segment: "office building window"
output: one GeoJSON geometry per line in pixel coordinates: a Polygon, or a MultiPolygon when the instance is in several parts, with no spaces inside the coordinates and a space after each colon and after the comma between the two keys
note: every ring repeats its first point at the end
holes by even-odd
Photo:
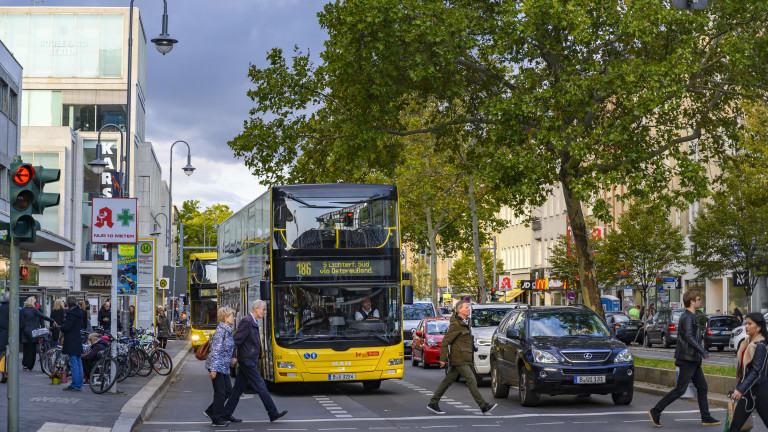
{"type": "Polygon", "coordinates": [[[22,126],[61,126],[62,95],[62,91],[36,90],[27,90],[22,93],[22,126]]]}
{"type": "Polygon", "coordinates": [[[67,126],[76,131],[97,131],[103,126],[107,124],[116,124],[123,130],[125,126],[126,110],[125,105],[64,105],[62,112],[62,116],[61,125],[67,126]]]}

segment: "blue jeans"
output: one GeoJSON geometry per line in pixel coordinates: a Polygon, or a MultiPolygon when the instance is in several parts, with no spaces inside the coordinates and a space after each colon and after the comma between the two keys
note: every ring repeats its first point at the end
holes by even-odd
{"type": "Polygon", "coordinates": [[[239,399],[248,383],[254,387],[262,402],[270,418],[278,414],[278,410],[267,389],[265,381],[259,373],[255,362],[249,361],[243,361],[240,364],[233,388],[231,394],[226,402],[224,411],[227,416],[232,416],[237,406],[239,399]]]}
{"type": "Polygon", "coordinates": [[[73,388],[77,389],[81,389],[83,385],[83,368],[81,358],[81,356],[70,355],[69,358],[70,370],[72,374],[72,383],[69,385],[73,388]]]}

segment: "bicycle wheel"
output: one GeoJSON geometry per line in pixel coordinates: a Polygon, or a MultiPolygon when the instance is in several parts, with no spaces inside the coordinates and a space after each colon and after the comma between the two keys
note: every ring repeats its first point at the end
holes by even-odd
{"type": "Polygon", "coordinates": [[[138,351],[135,347],[131,347],[129,354],[129,371],[128,376],[132,377],[136,375],[140,369],[143,359],[138,351]]]}
{"type": "Polygon", "coordinates": [[[121,382],[126,379],[129,375],[130,369],[131,369],[129,356],[126,354],[118,357],[117,362],[118,367],[117,382],[121,382]]]}
{"type": "Polygon", "coordinates": [[[44,339],[36,345],[36,355],[39,360],[41,372],[47,375],[50,375],[50,372],[46,373],[45,368],[45,361],[46,363],[45,355],[51,348],[50,342],[44,339]]]}
{"type": "Polygon", "coordinates": [[[91,371],[91,375],[89,378],[89,386],[94,393],[99,394],[106,392],[114,385],[115,381],[111,375],[117,371],[117,364],[114,359],[108,358],[102,358],[96,363],[91,371]]]}
{"type": "Polygon", "coordinates": [[[153,368],[159,375],[164,376],[168,375],[172,371],[173,367],[173,363],[171,357],[167,352],[162,349],[157,349],[152,357],[152,364],[153,368]]]}
{"type": "Polygon", "coordinates": [[[61,351],[60,348],[54,347],[56,348],[51,348],[45,352],[41,359],[41,368],[44,374],[49,376],[55,369],[55,364],[58,357],[61,351]]]}
{"type": "Polygon", "coordinates": [[[144,377],[148,376],[152,372],[153,368],[152,363],[149,357],[149,354],[145,350],[141,349],[139,351],[141,359],[139,368],[137,372],[137,375],[144,377]]]}

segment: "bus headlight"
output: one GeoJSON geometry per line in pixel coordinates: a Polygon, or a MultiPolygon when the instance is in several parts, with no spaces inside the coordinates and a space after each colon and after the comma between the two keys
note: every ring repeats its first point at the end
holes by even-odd
{"type": "Polygon", "coordinates": [[[388,361],[388,365],[396,365],[403,364],[403,359],[401,358],[393,358],[395,359],[391,359],[388,361]]]}
{"type": "Polygon", "coordinates": [[[295,366],[293,362],[278,362],[278,368],[287,368],[291,369],[295,368],[295,366]]]}
{"type": "Polygon", "coordinates": [[[195,341],[200,339],[200,336],[197,334],[193,334],[191,337],[192,340],[195,341]]]}

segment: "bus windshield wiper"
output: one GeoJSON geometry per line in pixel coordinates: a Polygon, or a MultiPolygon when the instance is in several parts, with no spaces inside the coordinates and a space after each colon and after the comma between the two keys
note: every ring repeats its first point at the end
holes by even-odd
{"type": "Polygon", "coordinates": [[[287,198],[295,201],[300,203],[307,207],[312,208],[325,208],[336,209],[339,207],[335,206],[321,206],[310,204],[305,201],[301,199],[296,197],[289,193],[286,193],[285,196],[287,198]]]}
{"type": "Polygon", "coordinates": [[[301,342],[311,339],[315,338],[314,335],[310,335],[308,336],[304,336],[293,340],[288,342],[287,343],[286,345],[288,346],[301,342]]]}

